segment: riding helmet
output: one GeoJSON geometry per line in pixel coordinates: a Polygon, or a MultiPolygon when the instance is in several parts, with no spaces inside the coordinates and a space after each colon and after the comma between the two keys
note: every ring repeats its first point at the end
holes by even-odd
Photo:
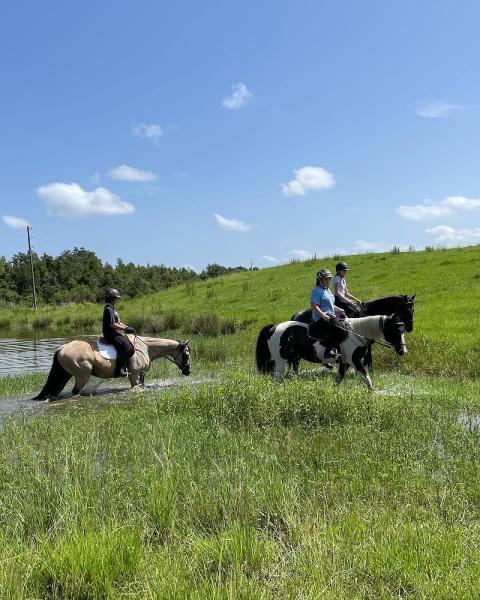
{"type": "Polygon", "coordinates": [[[321,269],[317,272],[316,277],[317,282],[322,279],[326,277],[332,277],[332,274],[330,270],[326,269],[321,269]]]}
{"type": "Polygon", "coordinates": [[[113,300],[121,297],[121,296],[117,289],[112,288],[105,291],[105,302],[109,302],[113,300]]]}
{"type": "Polygon", "coordinates": [[[342,261],[342,262],[337,263],[336,268],[336,270],[337,272],[341,270],[349,270],[347,263],[346,263],[342,261]]]}

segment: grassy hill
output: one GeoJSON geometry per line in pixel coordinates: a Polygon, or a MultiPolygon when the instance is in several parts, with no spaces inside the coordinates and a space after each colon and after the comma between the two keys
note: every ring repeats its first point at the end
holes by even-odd
{"type": "MultiPolygon", "coordinates": [[[[367,254],[342,257],[349,263],[348,284],[354,294],[364,300],[395,294],[416,294],[414,333],[407,336],[409,355],[400,361],[388,350],[375,348],[375,364],[410,372],[454,376],[476,376],[479,370],[480,354],[478,300],[480,296],[480,245],[465,248],[395,253],[367,254]]],[[[230,359],[252,361],[254,344],[259,330],[263,325],[289,319],[293,313],[307,306],[317,270],[324,266],[333,270],[337,258],[297,262],[277,267],[225,276],[203,282],[191,283],[133,300],[120,300],[119,309],[123,320],[135,326],[140,332],[168,336],[193,336],[199,360],[230,359]]],[[[70,305],[65,307],[43,307],[35,313],[22,310],[5,310],[0,325],[17,328],[48,327],[78,331],[100,331],[102,307],[95,305],[70,305]]]]}

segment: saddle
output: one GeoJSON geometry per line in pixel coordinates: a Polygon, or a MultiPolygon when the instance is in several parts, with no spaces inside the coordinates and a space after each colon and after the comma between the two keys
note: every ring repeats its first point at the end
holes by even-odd
{"type": "MultiPolygon", "coordinates": [[[[113,360],[117,358],[117,349],[112,343],[107,341],[102,335],[97,342],[97,348],[99,353],[103,358],[113,360]]],[[[135,345],[127,338],[131,346],[131,357],[135,352],[135,345]]]]}

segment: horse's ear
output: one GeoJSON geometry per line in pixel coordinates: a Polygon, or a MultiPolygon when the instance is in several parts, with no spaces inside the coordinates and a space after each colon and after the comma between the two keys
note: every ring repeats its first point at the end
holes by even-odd
{"type": "Polygon", "coordinates": [[[187,340],[181,343],[185,346],[187,346],[189,344],[189,340],[187,340]]]}
{"type": "Polygon", "coordinates": [[[416,294],[414,294],[410,299],[411,302],[413,302],[415,298],[416,294]]]}

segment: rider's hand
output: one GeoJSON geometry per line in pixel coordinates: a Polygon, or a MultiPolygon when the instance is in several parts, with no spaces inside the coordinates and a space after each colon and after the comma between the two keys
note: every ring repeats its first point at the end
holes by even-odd
{"type": "Polygon", "coordinates": [[[125,333],[130,334],[136,334],[136,330],[132,327],[127,326],[124,330],[125,333]]]}

